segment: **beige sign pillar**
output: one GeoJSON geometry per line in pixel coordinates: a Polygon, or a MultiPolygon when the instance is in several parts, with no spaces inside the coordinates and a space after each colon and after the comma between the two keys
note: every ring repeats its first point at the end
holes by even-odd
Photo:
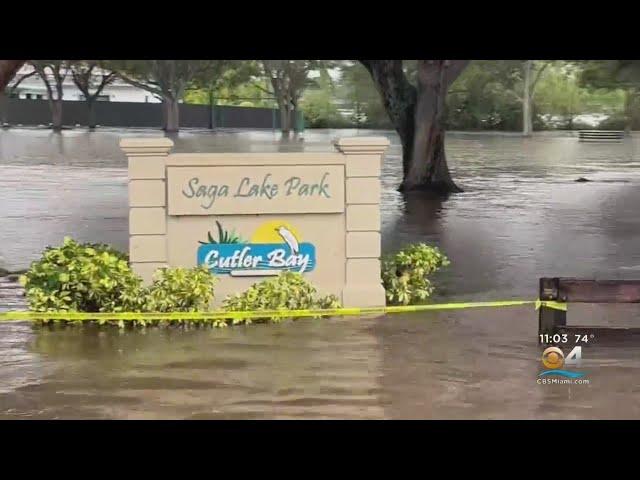
{"type": "Polygon", "coordinates": [[[129,252],[132,269],[148,283],[157,268],[167,265],[167,231],[166,222],[167,212],[166,189],[166,158],[173,145],[172,141],[166,138],[134,138],[121,140],[120,145],[128,158],[129,181],[128,185],[129,203],[129,252]]]}
{"type": "Polygon", "coordinates": [[[134,270],[148,283],[156,269],[165,265],[189,267],[206,262],[219,278],[216,288],[216,301],[220,302],[225,295],[242,292],[252,284],[285,269],[298,268],[322,294],[331,293],[341,297],[344,307],[385,306],[385,293],[381,283],[380,182],[382,156],[389,144],[388,139],[379,137],[342,138],[335,144],[340,153],[296,152],[278,153],[190,153],[168,154],[174,143],[164,138],[123,139],[120,144],[129,159],[130,261],[134,270]],[[223,235],[223,229],[234,235],[223,235]]]}
{"type": "Polygon", "coordinates": [[[381,230],[380,207],[381,185],[380,179],[382,158],[390,142],[385,137],[353,137],[340,139],[335,146],[345,155],[346,223],[346,278],[342,301],[345,306],[353,306],[364,307],[385,305],[385,292],[381,282],[380,258],[381,254],[381,230]]]}

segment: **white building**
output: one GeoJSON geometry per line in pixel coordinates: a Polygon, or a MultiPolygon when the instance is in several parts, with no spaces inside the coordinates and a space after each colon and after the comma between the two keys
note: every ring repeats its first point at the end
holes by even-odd
{"type": "MultiPolygon", "coordinates": [[[[100,101],[150,103],[158,103],[161,101],[151,93],[147,91],[133,86],[119,79],[116,80],[104,88],[97,100],[100,101]]],[[[13,96],[23,99],[47,99],[48,96],[46,87],[40,76],[36,74],[22,81],[14,91],[13,96]]],[[[68,72],[63,83],[63,100],[76,101],[80,101],[84,100],[84,96],[74,83],[72,77],[71,72],[68,72]]],[[[26,63],[18,72],[10,84],[8,88],[15,84],[20,78],[33,72],[33,67],[26,63]]],[[[55,83],[51,77],[51,85],[55,83]]]]}

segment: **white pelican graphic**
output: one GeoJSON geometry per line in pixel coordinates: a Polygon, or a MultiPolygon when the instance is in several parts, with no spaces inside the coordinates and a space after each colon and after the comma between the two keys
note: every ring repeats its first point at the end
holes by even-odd
{"type": "Polygon", "coordinates": [[[284,226],[279,226],[276,230],[278,233],[288,245],[292,252],[292,253],[297,255],[299,251],[299,244],[297,239],[293,233],[284,226]]]}

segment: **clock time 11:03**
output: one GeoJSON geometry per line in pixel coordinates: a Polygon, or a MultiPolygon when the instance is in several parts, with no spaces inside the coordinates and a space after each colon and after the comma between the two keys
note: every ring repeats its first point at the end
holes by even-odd
{"type": "MultiPolygon", "coordinates": [[[[554,335],[546,334],[540,334],[539,337],[541,343],[551,343],[555,344],[562,343],[567,343],[569,340],[569,335],[565,333],[563,334],[552,334],[554,335]]],[[[574,334],[574,343],[588,343],[589,339],[593,339],[595,337],[593,335],[581,334],[574,334]]]]}

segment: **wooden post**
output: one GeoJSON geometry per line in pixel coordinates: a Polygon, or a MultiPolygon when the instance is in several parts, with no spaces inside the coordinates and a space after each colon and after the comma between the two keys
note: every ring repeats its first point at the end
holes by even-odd
{"type": "MultiPolygon", "coordinates": [[[[539,334],[547,334],[552,335],[556,333],[559,327],[566,327],[566,312],[559,310],[541,306],[539,310],[539,334]]],[[[567,301],[563,298],[559,298],[559,278],[540,278],[539,295],[539,300],[560,301],[567,301]]]]}

